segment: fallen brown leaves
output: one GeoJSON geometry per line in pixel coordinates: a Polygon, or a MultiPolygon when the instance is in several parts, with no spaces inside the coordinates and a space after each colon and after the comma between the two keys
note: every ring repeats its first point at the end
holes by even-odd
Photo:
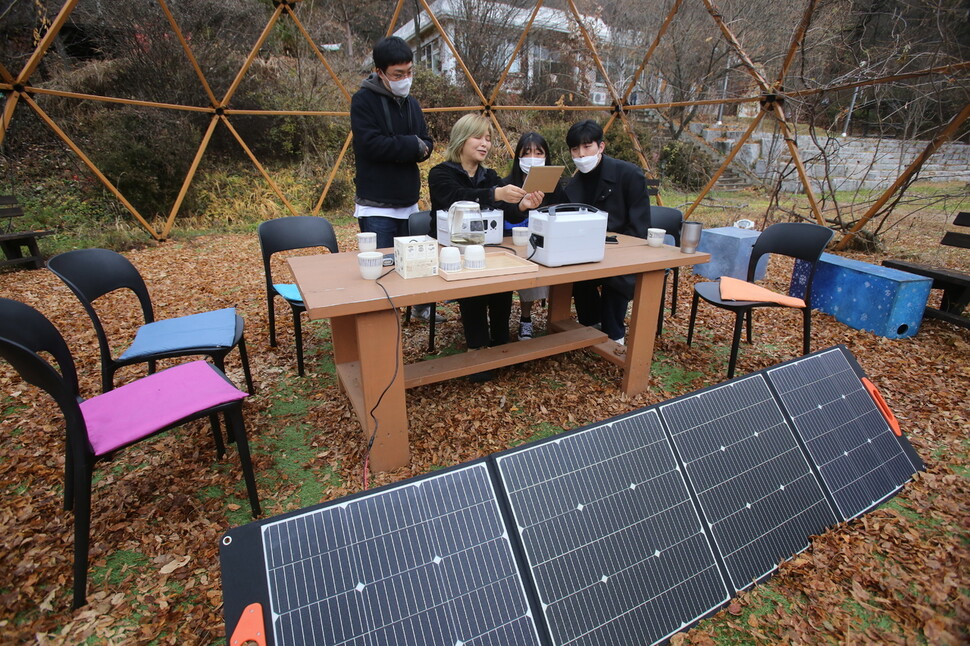
{"type": "MultiPolygon", "coordinates": [[[[54,406],[0,363],[0,410],[4,419],[0,460],[0,642],[15,643],[223,643],[224,637],[217,540],[229,526],[245,521],[247,508],[235,451],[217,461],[207,427],[195,423],[123,452],[112,462],[99,466],[94,498],[89,606],[70,612],[71,514],[62,510],[62,428],[54,406]],[[127,552],[142,555],[145,560],[130,565],[118,558],[127,552]]],[[[738,597],[711,620],[670,640],[674,644],[710,645],[733,634],[734,643],[781,644],[850,643],[967,643],[970,614],[970,455],[967,395],[970,391],[970,331],[928,320],[916,338],[894,341],[849,329],[825,315],[816,315],[813,348],[845,343],[881,390],[929,468],[888,505],[815,538],[810,550],[781,565],[769,586],[757,586],[738,597]]],[[[255,234],[200,237],[137,250],[127,254],[148,281],[158,316],[167,317],[233,305],[243,314],[257,395],[245,403],[246,422],[266,515],[292,510],[309,482],[320,486],[320,499],[331,499],[361,490],[363,448],[359,426],[332,377],[319,369],[330,356],[328,326],[318,321],[304,325],[309,376],[298,380],[289,310],[277,309],[278,348],[269,348],[262,269],[255,234]],[[298,442],[282,437],[296,426],[298,442]]],[[[534,435],[542,424],[571,429],[723,381],[730,324],[725,314],[701,308],[694,347],[684,344],[692,277],[682,278],[678,317],[668,317],[657,345],[656,372],[652,390],[633,398],[618,392],[619,370],[591,353],[577,352],[500,371],[498,379],[478,387],[459,379],[408,391],[412,466],[371,477],[373,487],[499,451],[534,435]]],[[[98,392],[98,362],[94,334],[76,298],[51,274],[44,270],[0,273],[0,294],[35,305],[60,327],[76,356],[84,396],[98,392]]],[[[756,315],[755,345],[742,347],[738,368],[741,375],[798,355],[799,322],[787,313],[756,315]]],[[[109,336],[122,344],[137,326],[132,299],[108,300],[109,336]]],[[[438,328],[438,348],[463,344],[455,305],[441,307],[450,320],[438,328]]],[[[415,321],[405,328],[405,353],[409,361],[424,355],[427,325],[415,321]]],[[[236,353],[226,361],[229,377],[244,383],[236,353]]],[[[352,227],[338,227],[341,248],[352,248],[352,227]]],[[[118,380],[140,377],[142,367],[123,369],[118,380]]],[[[778,270],[775,288],[784,289],[784,270],[778,270]]]]}

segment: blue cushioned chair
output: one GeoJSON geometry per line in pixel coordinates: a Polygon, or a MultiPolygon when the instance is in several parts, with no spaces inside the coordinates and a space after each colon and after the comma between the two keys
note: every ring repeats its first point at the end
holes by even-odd
{"type": "Polygon", "coordinates": [[[225,454],[217,415],[224,414],[230,438],[236,441],[253,516],[261,513],[243,420],[241,402],[247,395],[233,386],[220,370],[203,360],[178,365],[85,400],[80,397],[74,361],[65,341],[53,324],[38,311],[18,301],[0,298],[0,355],[14,367],[25,381],[46,391],[57,402],[66,423],[65,509],[74,509],[74,568],[73,608],[86,604],[86,588],[92,480],[94,466],[117,451],[163,431],[195,419],[209,417],[219,455],[225,454]],[[53,364],[41,356],[41,351],[53,359],[53,364]]]}
{"type": "Polygon", "coordinates": [[[48,261],[48,268],[64,282],[80,300],[95,328],[101,355],[102,389],[104,393],[114,388],[114,374],[120,367],[141,363],[148,363],[149,373],[155,373],[157,359],[198,355],[209,356],[220,370],[224,371],[225,356],[238,345],[249,394],[254,391],[244,336],[244,320],[231,308],[155,321],[152,304],[146,284],[133,264],[122,255],[108,249],[80,249],[56,255],[48,261]],[[135,293],[141,306],[144,322],[139,328],[131,345],[117,358],[112,355],[110,343],[93,303],[97,298],[120,289],[129,289],[135,293]]]}
{"type": "Polygon", "coordinates": [[[270,346],[276,347],[274,298],[279,296],[290,305],[292,312],[297,355],[298,371],[299,376],[304,376],[304,363],[301,319],[300,315],[306,308],[296,284],[278,283],[273,282],[271,262],[272,255],[279,252],[316,247],[325,247],[332,253],[338,253],[338,246],[334,230],[330,222],[324,218],[315,216],[291,216],[265,221],[258,226],[258,233],[262,254],[266,284],[266,291],[270,333],[270,346]]]}

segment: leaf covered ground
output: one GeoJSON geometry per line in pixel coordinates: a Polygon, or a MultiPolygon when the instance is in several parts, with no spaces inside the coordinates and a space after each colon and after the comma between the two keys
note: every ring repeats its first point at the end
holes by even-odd
{"type": "MultiPolygon", "coordinates": [[[[207,426],[196,422],[124,451],[97,468],[92,517],[89,605],[70,611],[72,515],[62,509],[63,429],[54,402],[22,382],[5,363],[0,364],[0,497],[0,643],[93,643],[210,644],[225,643],[217,543],[225,529],[250,521],[236,453],[217,460],[207,426]]],[[[818,644],[841,643],[957,644],[970,640],[970,347],[970,330],[926,320],[915,338],[892,340],[848,328],[825,314],[816,314],[813,349],[844,343],[883,393],[928,468],[891,501],[864,516],[813,539],[812,548],[782,565],[773,578],[736,598],[718,614],[672,640],[676,644],[818,644]]],[[[277,306],[278,348],[269,347],[263,275],[255,232],[189,237],[126,253],[149,283],[157,315],[163,318],[234,305],[242,313],[257,391],[244,408],[265,517],[362,490],[361,430],[335,380],[327,322],[305,323],[308,375],[297,378],[290,310],[277,306]]],[[[692,276],[689,270],[681,277],[679,313],[668,317],[656,350],[651,389],[633,398],[618,392],[619,370],[585,350],[501,370],[496,380],[478,386],[461,379],[414,389],[407,392],[412,453],[411,467],[371,477],[370,486],[385,484],[617,415],[723,381],[731,323],[726,315],[702,308],[692,349],[685,342],[692,276]]],[[[51,272],[42,270],[0,272],[0,295],[29,303],[44,312],[63,332],[78,362],[83,395],[94,396],[99,386],[95,335],[79,303],[51,272]]],[[[739,375],[798,356],[800,320],[772,310],[755,318],[755,346],[742,345],[739,375]]],[[[137,327],[133,299],[111,297],[100,307],[110,335],[121,346],[137,327]]],[[[896,258],[937,254],[941,230],[914,226],[885,252],[896,258]]],[[[438,352],[463,349],[455,305],[445,305],[449,321],[439,327],[438,352]]],[[[408,361],[423,357],[427,325],[414,321],[404,328],[408,361]]],[[[337,226],[342,249],[353,249],[354,224],[337,226]]],[[[238,384],[244,383],[237,353],[227,360],[227,374],[238,384]]],[[[943,260],[967,272],[970,254],[948,254],[943,260]]],[[[787,267],[772,265],[773,287],[785,289],[787,267]]],[[[122,370],[119,381],[143,375],[143,367],[122,370]]],[[[885,255],[853,256],[877,263],[885,255]]]]}

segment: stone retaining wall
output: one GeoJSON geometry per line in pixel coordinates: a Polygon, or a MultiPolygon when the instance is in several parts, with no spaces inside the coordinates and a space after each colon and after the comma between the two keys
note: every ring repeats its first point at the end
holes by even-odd
{"type": "MultiPolygon", "coordinates": [[[[887,188],[927,146],[928,141],[903,141],[892,139],[841,137],[814,140],[808,135],[798,135],[797,140],[799,152],[815,190],[853,191],[859,188],[887,188]]],[[[736,157],[736,161],[747,165],[770,187],[778,181],[779,173],[785,172],[782,189],[789,192],[803,192],[786,144],[780,136],[770,133],[754,133],[736,157]]],[[[919,179],[934,181],[970,181],[970,144],[948,142],[925,162],[919,174],[919,179]]],[[[725,152],[730,150],[743,133],[739,131],[704,129],[702,136],[715,147],[725,152]]]]}

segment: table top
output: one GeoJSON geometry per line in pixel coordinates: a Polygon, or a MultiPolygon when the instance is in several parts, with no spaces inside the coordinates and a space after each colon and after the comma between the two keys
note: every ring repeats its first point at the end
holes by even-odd
{"type": "MultiPolygon", "coordinates": [[[[327,318],[383,310],[389,307],[388,296],[396,307],[400,307],[534,287],[554,285],[619,275],[640,273],[707,262],[711,255],[701,252],[686,254],[674,246],[649,247],[643,239],[618,234],[618,244],[607,244],[603,261],[556,267],[538,266],[538,272],[484,277],[450,282],[438,276],[404,279],[391,267],[386,268],[388,273],[377,281],[362,279],[358,269],[356,253],[351,252],[293,257],[287,261],[311,319],[327,318]]],[[[524,258],[526,247],[508,247],[524,258]]]]}

